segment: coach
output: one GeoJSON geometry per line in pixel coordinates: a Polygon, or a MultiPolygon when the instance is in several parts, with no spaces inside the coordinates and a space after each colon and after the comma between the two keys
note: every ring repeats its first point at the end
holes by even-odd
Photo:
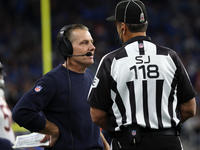
{"type": "Polygon", "coordinates": [[[104,56],[100,63],[94,80],[89,93],[88,102],[91,106],[90,112],[93,121],[101,127],[106,130],[114,137],[112,143],[112,149],[117,150],[131,150],[135,149],[140,150],[159,150],[163,149],[168,150],[179,150],[183,148],[179,136],[180,134],[181,124],[191,117],[195,115],[196,111],[196,103],[195,98],[196,94],[191,84],[190,80],[184,67],[176,52],[168,48],[154,44],[146,35],[147,25],[148,27],[147,15],[145,6],[140,0],[126,0],[118,3],[115,9],[115,15],[106,19],[109,21],[115,21],[118,34],[123,43],[122,47],[104,56]]]}
{"type": "Polygon", "coordinates": [[[49,146],[44,148],[46,150],[103,150],[103,144],[105,145],[104,150],[108,150],[109,146],[100,131],[100,128],[92,122],[90,115],[90,108],[87,101],[88,92],[93,79],[93,72],[88,68],[94,61],[95,46],[93,44],[93,39],[87,27],[81,24],[65,25],[59,32],[57,37],[58,49],[65,61],[57,66],[47,73],[36,82],[34,87],[24,94],[16,104],[13,110],[13,119],[16,123],[32,132],[37,132],[45,134],[45,137],[39,142],[45,142],[49,139],[49,146]]]}

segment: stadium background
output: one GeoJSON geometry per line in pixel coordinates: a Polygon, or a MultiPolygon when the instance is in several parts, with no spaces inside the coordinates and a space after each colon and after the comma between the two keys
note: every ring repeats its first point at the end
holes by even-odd
{"type": "MultiPolygon", "coordinates": [[[[32,87],[35,81],[43,75],[42,57],[41,26],[41,19],[40,0],[0,0],[0,60],[3,64],[7,75],[5,78],[6,86],[6,96],[7,102],[11,110],[22,95],[32,87]]],[[[196,98],[197,102],[197,116],[184,123],[182,137],[185,150],[196,150],[200,148],[200,114],[199,110],[200,106],[200,100],[199,96],[200,90],[200,11],[200,0],[141,0],[146,4],[149,21],[149,25],[147,35],[151,37],[152,41],[171,48],[177,52],[184,64],[194,87],[198,94],[196,98]]],[[[95,58],[95,63],[90,68],[95,72],[98,64],[102,56],[120,46],[116,41],[117,33],[113,23],[105,21],[106,17],[113,15],[114,10],[116,3],[120,0],[101,0],[97,1],[93,0],[50,0],[51,14],[51,29],[52,65],[54,67],[63,61],[56,46],[56,36],[60,29],[66,24],[81,23],[89,27],[91,33],[94,39],[94,43],[96,47],[95,58]]],[[[15,130],[17,134],[25,134],[20,132],[15,130]]]]}

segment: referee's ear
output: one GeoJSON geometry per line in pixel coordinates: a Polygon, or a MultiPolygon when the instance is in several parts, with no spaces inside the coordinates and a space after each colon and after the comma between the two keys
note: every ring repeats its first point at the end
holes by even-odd
{"type": "Polygon", "coordinates": [[[127,28],[126,24],[122,22],[121,25],[121,29],[123,35],[126,31],[127,29],[127,28]]]}

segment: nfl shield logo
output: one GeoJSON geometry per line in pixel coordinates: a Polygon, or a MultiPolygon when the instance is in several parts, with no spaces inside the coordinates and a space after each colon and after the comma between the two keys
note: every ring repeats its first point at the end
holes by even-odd
{"type": "Polygon", "coordinates": [[[132,135],[135,136],[136,136],[136,130],[132,130],[132,135]]]}
{"type": "Polygon", "coordinates": [[[140,22],[144,22],[145,21],[144,17],[144,13],[141,13],[140,16],[140,22]]]}
{"type": "Polygon", "coordinates": [[[42,87],[37,85],[34,90],[36,91],[34,92],[40,92],[42,88],[42,87]]]}
{"type": "Polygon", "coordinates": [[[143,48],[143,46],[144,48],[143,43],[139,43],[139,48],[143,48]]]}

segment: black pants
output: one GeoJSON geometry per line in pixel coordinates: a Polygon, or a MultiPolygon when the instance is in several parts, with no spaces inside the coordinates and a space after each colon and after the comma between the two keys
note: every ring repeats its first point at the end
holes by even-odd
{"type": "Polygon", "coordinates": [[[113,139],[112,144],[112,150],[182,150],[182,145],[180,141],[179,136],[164,135],[154,135],[151,134],[147,135],[143,135],[141,140],[139,143],[135,144],[130,144],[128,138],[129,137],[117,137],[113,139]]]}

